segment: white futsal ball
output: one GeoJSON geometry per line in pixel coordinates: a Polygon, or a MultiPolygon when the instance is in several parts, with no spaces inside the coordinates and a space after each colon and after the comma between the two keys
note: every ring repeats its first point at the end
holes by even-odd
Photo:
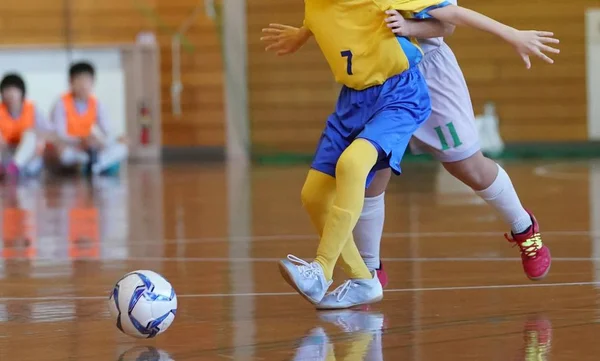
{"type": "Polygon", "coordinates": [[[174,290],[170,283],[160,275],[154,272],[146,270],[139,270],[127,274],[116,283],[109,298],[109,309],[117,328],[127,335],[139,338],[152,338],[165,331],[174,320],[177,308],[177,298],[174,290]]]}

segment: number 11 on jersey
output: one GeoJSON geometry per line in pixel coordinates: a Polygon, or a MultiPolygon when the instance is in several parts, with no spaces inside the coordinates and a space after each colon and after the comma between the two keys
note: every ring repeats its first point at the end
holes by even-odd
{"type": "Polygon", "coordinates": [[[344,50],[346,51],[341,51],[341,56],[347,58],[347,74],[349,75],[353,75],[352,66],[352,61],[353,55],[351,51],[349,50],[344,50]]]}

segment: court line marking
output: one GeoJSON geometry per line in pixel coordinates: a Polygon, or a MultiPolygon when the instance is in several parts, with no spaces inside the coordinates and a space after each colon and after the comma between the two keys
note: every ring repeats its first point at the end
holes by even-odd
{"type": "MultiPolygon", "coordinates": [[[[124,243],[118,240],[112,239],[105,239],[102,244],[108,246],[122,245],[123,247],[138,244],[151,244],[155,243],[162,244],[169,244],[173,243],[186,244],[200,243],[221,242],[237,242],[260,241],[288,241],[318,239],[316,235],[310,234],[293,234],[289,235],[268,235],[246,236],[216,237],[186,238],[179,239],[131,240],[124,243]]],[[[458,237],[499,237],[507,231],[505,230],[499,230],[497,231],[471,232],[455,232],[451,231],[433,232],[401,232],[383,233],[382,238],[410,238],[441,237],[445,238],[458,237]]],[[[600,237],[600,232],[568,230],[566,231],[542,231],[543,235],[548,236],[563,236],[574,237],[579,236],[600,237]]],[[[56,237],[45,237],[40,241],[47,240],[61,240],[64,238],[56,237]]]]}
{"type": "Polygon", "coordinates": [[[538,166],[533,169],[533,174],[540,177],[558,180],[587,180],[590,174],[586,175],[579,173],[570,173],[566,170],[562,170],[559,168],[572,167],[578,165],[585,165],[590,163],[576,162],[571,163],[565,162],[558,162],[560,163],[555,163],[538,166]]]}
{"type": "MultiPolygon", "coordinates": [[[[544,283],[519,284],[497,285],[459,286],[437,287],[414,288],[398,289],[387,289],[383,291],[386,293],[428,292],[451,291],[486,290],[518,289],[533,288],[569,287],[578,286],[595,286],[600,285],[600,281],[589,281],[587,282],[544,283]]],[[[185,294],[176,296],[179,298],[213,298],[236,297],[260,297],[283,296],[294,296],[299,294],[294,292],[259,292],[257,293],[223,293],[201,294],[185,294]]],[[[108,295],[104,296],[51,296],[29,297],[0,297],[0,302],[17,301],[57,301],[80,300],[108,300],[108,295]]]]}

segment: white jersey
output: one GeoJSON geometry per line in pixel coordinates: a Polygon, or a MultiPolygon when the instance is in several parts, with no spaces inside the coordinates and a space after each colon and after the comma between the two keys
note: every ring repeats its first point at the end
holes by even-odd
{"type": "MultiPolygon", "coordinates": [[[[436,38],[418,39],[419,44],[425,54],[437,49],[444,43],[444,39],[443,37],[440,37],[436,38]]],[[[453,5],[457,5],[457,0],[446,0],[449,2],[453,4],[453,5]]]]}

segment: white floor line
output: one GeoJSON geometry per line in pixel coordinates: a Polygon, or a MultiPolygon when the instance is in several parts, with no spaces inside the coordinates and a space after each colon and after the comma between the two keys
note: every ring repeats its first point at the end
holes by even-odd
{"type": "MultiPolygon", "coordinates": [[[[569,172],[568,170],[569,166],[572,170],[574,166],[576,167],[582,164],[577,162],[571,163],[557,163],[538,166],[533,169],[533,174],[534,174],[540,177],[548,178],[558,180],[576,180],[581,181],[589,179],[589,173],[577,173],[569,172]],[[564,168],[568,168],[563,170],[557,169],[558,168],[564,168]]],[[[581,170],[587,171],[589,169],[587,167],[581,170]]]]}
{"type": "MultiPolygon", "coordinates": [[[[243,237],[208,237],[196,238],[172,239],[127,240],[124,245],[123,240],[106,239],[102,241],[102,246],[118,245],[118,246],[142,244],[142,245],[155,244],[186,243],[184,244],[205,243],[234,242],[242,242],[253,241],[257,242],[266,241],[295,241],[317,239],[316,235],[312,234],[297,234],[295,235],[262,235],[243,237]]],[[[435,232],[420,232],[416,233],[404,232],[383,233],[383,239],[394,239],[415,237],[419,238],[426,238],[422,240],[428,242],[427,238],[454,238],[475,237],[479,238],[488,237],[493,237],[501,239],[506,230],[496,230],[498,231],[473,232],[455,232],[451,231],[435,232]]],[[[594,232],[577,230],[557,231],[549,231],[543,230],[542,233],[545,236],[555,237],[559,236],[570,237],[600,237],[600,232],[594,232]]],[[[42,242],[48,240],[59,239],[54,237],[44,237],[37,242],[42,242]]],[[[589,238],[582,238],[581,241],[589,241],[589,238]]],[[[580,240],[578,239],[569,239],[569,242],[580,240]]]]}
{"type": "MultiPolygon", "coordinates": [[[[583,286],[590,286],[599,285],[600,282],[591,282],[542,283],[517,284],[501,285],[458,286],[395,289],[388,289],[384,291],[387,293],[412,292],[458,291],[459,290],[490,290],[513,289],[538,288],[564,287],[583,286]]],[[[244,293],[230,294],[224,293],[202,294],[188,294],[178,295],[178,298],[212,298],[235,297],[260,297],[283,296],[293,296],[298,294],[294,292],[259,292],[257,293],[244,293]]],[[[0,302],[19,301],[67,301],[71,300],[75,301],[84,300],[108,300],[108,295],[104,296],[58,296],[36,297],[0,297],[0,302]]]]}

